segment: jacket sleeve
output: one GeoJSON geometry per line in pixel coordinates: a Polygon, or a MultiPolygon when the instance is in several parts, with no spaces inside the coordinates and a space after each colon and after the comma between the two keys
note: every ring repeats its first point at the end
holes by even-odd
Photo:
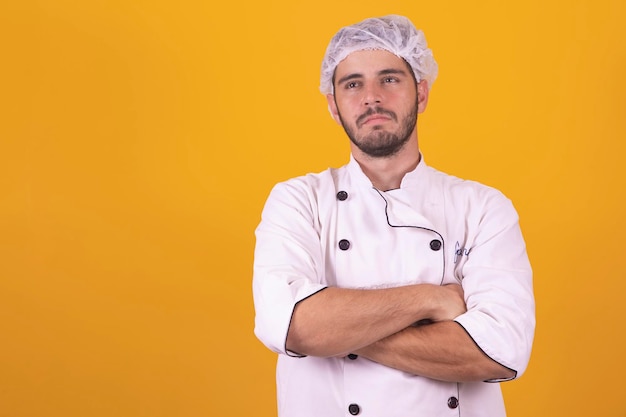
{"type": "Polygon", "coordinates": [[[494,190],[483,199],[484,205],[482,210],[474,211],[471,223],[477,226],[471,249],[462,268],[462,283],[466,298],[467,312],[455,319],[469,334],[484,353],[499,363],[515,371],[518,378],[526,370],[530,357],[535,327],[535,305],[533,292],[532,273],[518,219],[518,215],[510,201],[500,193],[494,190]]]}
{"type": "Polygon", "coordinates": [[[286,339],[294,308],[298,302],[325,288],[322,283],[324,271],[319,232],[319,225],[316,200],[313,190],[302,178],[275,185],[269,196],[262,213],[261,221],[256,230],[256,244],[254,256],[253,285],[253,293],[255,308],[255,335],[270,349],[275,352],[292,356],[302,356],[286,350],[286,339]]]}

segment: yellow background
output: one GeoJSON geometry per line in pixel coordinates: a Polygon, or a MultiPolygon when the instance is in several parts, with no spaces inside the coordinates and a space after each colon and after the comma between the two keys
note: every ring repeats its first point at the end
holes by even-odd
{"type": "Polygon", "coordinates": [[[197,416],[275,416],[274,356],[254,338],[251,275],[254,230],[267,194],[276,181],[347,162],[347,139],[330,117],[318,88],[318,69],[328,40],[339,27],[372,16],[395,13],[408,15],[424,31],[441,68],[426,111],[419,121],[420,145],[430,166],[498,187],[514,201],[519,212],[535,274],[538,328],[529,370],[520,380],[503,385],[510,416],[626,416],[622,377],[626,373],[624,245],[626,226],[624,218],[626,77],[625,6],[621,0],[430,1],[300,1],[276,0],[238,2],[138,0],[3,0],[0,11],[0,417],[82,416],[162,417],[197,416]]]}

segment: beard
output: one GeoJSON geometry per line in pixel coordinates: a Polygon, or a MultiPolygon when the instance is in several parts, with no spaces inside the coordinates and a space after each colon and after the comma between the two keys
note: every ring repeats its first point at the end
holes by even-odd
{"type": "Polygon", "coordinates": [[[400,151],[409,140],[417,122],[418,106],[416,102],[407,115],[403,117],[398,127],[395,131],[388,131],[382,126],[374,126],[373,130],[366,134],[358,135],[357,130],[368,117],[376,114],[380,114],[388,116],[394,121],[398,121],[397,115],[393,112],[380,107],[373,107],[357,118],[355,126],[351,126],[345,121],[339,112],[339,116],[344,130],[353,144],[366,155],[376,158],[385,158],[393,156],[400,151]]]}

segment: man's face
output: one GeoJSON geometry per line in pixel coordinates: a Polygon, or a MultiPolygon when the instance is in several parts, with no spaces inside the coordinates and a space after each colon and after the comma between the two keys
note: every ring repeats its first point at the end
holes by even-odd
{"type": "Polygon", "coordinates": [[[404,60],[385,50],[365,50],[352,53],[337,66],[334,79],[334,93],[326,96],[332,114],[336,121],[341,124],[355,147],[363,153],[372,157],[389,157],[399,152],[407,141],[416,136],[416,128],[417,114],[425,110],[428,94],[427,83],[423,81],[416,85],[411,69],[404,60]]]}

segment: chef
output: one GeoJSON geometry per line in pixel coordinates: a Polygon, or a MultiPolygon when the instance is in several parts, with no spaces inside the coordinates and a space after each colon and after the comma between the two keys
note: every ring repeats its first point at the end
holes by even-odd
{"type": "Polygon", "coordinates": [[[499,383],[521,377],[529,361],[535,325],[532,273],[515,209],[509,199],[494,188],[448,175],[428,166],[418,147],[417,119],[427,106],[430,89],[437,75],[437,65],[423,35],[406,17],[392,15],[367,20],[342,28],[330,42],[323,61],[320,87],[335,121],[342,126],[350,140],[350,161],[343,167],[296,178],[277,184],[269,194],[256,235],[253,287],[256,314],[255,334],[268,348],[278,353],[277,378],[279,417],[334,417],[355,415],[380,417],[437,416],[506,416],[499,383]]]}

